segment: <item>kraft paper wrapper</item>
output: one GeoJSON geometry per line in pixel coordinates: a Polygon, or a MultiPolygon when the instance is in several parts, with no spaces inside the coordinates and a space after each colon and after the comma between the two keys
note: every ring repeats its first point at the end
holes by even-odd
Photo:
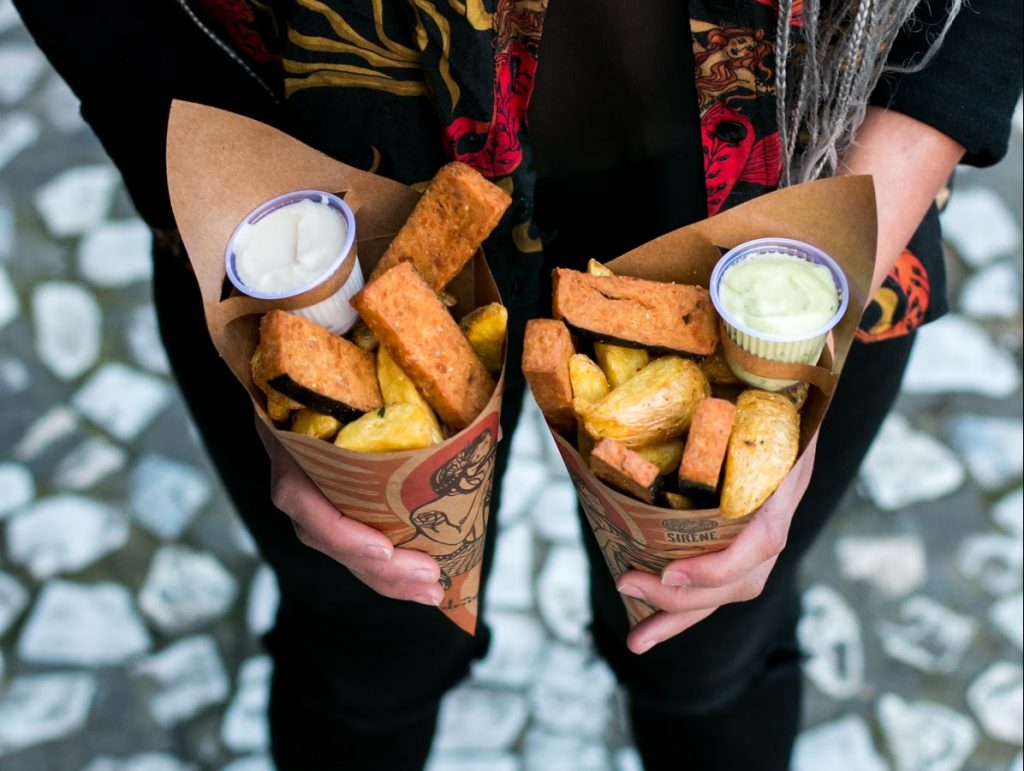
{"type": "MultiPolygon", "coordinates": [[[[355,212],[358,257],[367,276],[418,200],[419,194],[396,182],[349,167],[264,124],[231,113],[179,100],[172,104],[168,127],[167,170],[172,208],[201,290],[208,329],[219,354],[248,392],[261,419],[331,502],[343,513],[384,533],[394,545],[423,551],[439,561],[445,593],[439,610],[466,633],[475,634],[482,554],[493,478],[504,374],[483,412],[465,429],[439,445],[416,451],[370,454],[347,452],[328,442],[277,429],[266,413],[264,394],[253,384],[249,363],[258,342],[259,316],[273,307],[293,308],[311,304],[333,293],[346,277],[342,275],[284,304],[225,294],[224,250],[234,229],[252,209],[277,195],[298,189],[318,189],[340,194],[355,212]]],[[[501,299],[480,252],[447,288],[458,300],[457,313],[501,299]]]]}
{"type": "MultiPolygon", "coordinates": [[[[817,366],[775,363],[740,351],[744,369],[766,377],[806,380],[814,385],[801,411],[800,456],[823,420],[854,336],[870,285],[876,250],[876,222],[874,192],[870,176],[821,180],[777,191],[656,239],[608,263],[614,273],[653,280],[708,286],[712,269],[725,250],[758,237],[786,237],[810,243],[833,257],[844,270],[849,284],[850,300],[847,312],[832,332],[832,352],[826,347],[817,366]]],[[[721,550],[733,541],[752,517],[725,520],[718,509],[680,511],[647,505],[609,487],[595,477],[572,443],[552,430],[557,445],[611,573],[616,577],[631,569],[657,574],[671,561],[721,550]]],[[[639,599],[623,597],[632,626],[657,611],[639,599]]]]}

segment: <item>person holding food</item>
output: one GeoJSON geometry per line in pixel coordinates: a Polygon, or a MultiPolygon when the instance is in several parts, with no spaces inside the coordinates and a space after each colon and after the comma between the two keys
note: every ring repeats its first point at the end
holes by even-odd
{"type": "MultiPolygon", "coordinates": [[[[273,756],[280,769],[418,769],[429,754],[440,698],[488,648],[486,629],[470,638],[436,611],[443,595],[437,561],[339,513],[265,429],[254,427],[249,401],[208,342],[200,300],[171,216],[164,176],[165,119],[172,97],[211,104],[262,120],[347,164],[416,186],[454,159],[474,168],[511,196],[511,204],[484,247],[508,312],[506,387],[493,504],[524,388],[519,368],[526,320],[547,315],[549,269],[605,261],[671,231],[783,186],[835,174],[872,174],[878,205],[878,248],[873,290],[832,406],[817,438],[730,547],[721,552],[669,563],[658,576],[629,570],[613,582],[590,527],[582,528],[589,558],[594,640],[626,690],[637,745],[647,770],[687,767],[706,769],[785,769],[799,722],[796,571],[802,556],[842,497],[897,393],[916,327],[945,313],[944,280],[935,199],[958,163],[992,164],[1006,151],[1010,115],[1021,89],[1020,6],[1007,0],[947,9],[915,0],[819,5],[790,0],[659,2],[506,0],[392,3],[361,0],[224,0],[39,4],[15,2],[32,34],[82,100],[82,112],[122,172],[135,204],[156,233],[154,289],[163,338],[181,388],[212,459],[282,589],[278,619],[266,642],[275,663],[270,712],[273,756]],[[630,630],[621,595],[640,599],[659,611],[630,630]]],[[[496,533],[492,516],[482,561],[489,566],[496,533]]]]}

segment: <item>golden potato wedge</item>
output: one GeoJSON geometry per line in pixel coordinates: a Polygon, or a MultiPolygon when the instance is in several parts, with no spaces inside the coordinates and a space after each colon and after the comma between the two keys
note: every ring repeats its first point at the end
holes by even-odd
{"type": "Polygon", "coordinates": [[[669,508],[676,510],[690,510],[698,508],[697,504],[690,498],[682,494],[670,492],[665,492],[664,496],[669,508]]]}
{"type": "Polygon", "coordinates": [[[441,442],[445,438],[423,406],[417,404],[397,403],[368,413],[341,428],[333,444],[344,449],[359,452],[389,452],[424,448],[441,442]]]}
{"type": "Polygon", "coordinates": [[[303,409],[302,405],[290,398],[280,394],[272,389],[266,388],[267,404],[267,411],[272,420],[279,422],[285,422],[289,420],[293,410],[299,410],[303,409]]]}
{"type": "Polygon", "coordinates": [[[573,354],[569,360],[569,374],[574,398],[579,398],[592,403],[607,395],[610,390],[610,386],[604,373],[598,365],[585,354],[573,354]]]}
{"type": "Polygon", "coordinates": [[[334,439],[343,424],[332,416],[304,408],[293,413],[291,421],[291,431],[315,438],[329,441],[334,439]]]}
{"type": "Polygon", "coordinates": [[[617,388],[629,380],[640,370],[649,364],[650,358],[648,351],[641,348],[632,348],[602,343],[594,343],[594,349],[597,362],[605,374],[612,389],[617,388]]]}
{"type": "Polygon", "coordinates": [[[436,414],[414,384],[395,362],[384,346],[379,346],[377,353],[377,373],[382,395],[385,405],[404,404],[414,404],[420,406],[428,416],[436,429],[440,433],[441,427],[436,414]]]}
{"type": "Polygon", "coordinates": [[[680,437],[640,448],[636,448],[636,452],[642,457],[658,466],[661,474],[673,474],[678,470],[683,453],[684,443],[680,437]]]}
{"type": "Polygon", "coordinates": [[[714,353],[704,358],[699,365],[707,378],[712,385],[729,385],[741,383],[729,366],[724,355],[723,350],[720,346],[714,353]]]}
{"type": "Polygon", "coordinates": [[[507,331],[508,314],[506,308],[499,303],[492,303],[475,309],[461,319],[459,325],[474,351],[493,376],[500,372],[503,361],[504,343],[507,331]]]}
{"type": "Polygon", "coordinates": [[[629,448],[643,447],[677,438],[688,428],[698,402],[710,394],[710,386],[695,362],[676,356],[665,356],[650,363],[628,381],[595,403],[589,405],[582,399],[574,400],[573,407],[578,410],[585,428],[595,439],[610,438],[629,448]]]}
{"type": "Polygon", "coordinates": [[[800,419],[795,407],[787,398],[776,393],[749,388],[738,397],[736,404],[737,409],[729,441],[724,481],[722,486],[720,506],[723,518],[738,518],[746,516],[761,506],[787,475],[797,457],[800,419]]]}
{"type": "Polygon", "coordinates": [[[615,275],[614,272],[602,263],[594,259],[589,259],[587,265],[587,273],[596,276],[611,276],[615,275]]]}

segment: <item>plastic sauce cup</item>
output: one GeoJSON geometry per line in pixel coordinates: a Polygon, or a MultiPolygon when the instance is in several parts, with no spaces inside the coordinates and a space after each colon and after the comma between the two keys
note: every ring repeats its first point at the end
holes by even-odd
{"type": "MultiPolygon", "coordinates": [[[[831,257],[810,244],[786,238],[762,238],[740,244],[726,253],[714,267],[710,281],[710,293],[712,301],[723,322],[726,332],[739,348],[762,358],[789,363],[816,364],[830,331],[844,316],[849,302],[848,284],[842,269],[831,257]],[[831,275],[837,295],[837,308],[832,317],[824,324],[797,334],[779,334],[754,329],[742,322],[723,302],[720,291],[722,282],[727,272],[743,260],[756,259],[758,255],[779,254],[790,255],[811,263],[825,266],[831,275]]],[[[726,360],[736,376],[748,384],[767,390],[781,390],[799,382],[761,377],[747,371],[737,362],[731,360],[727,353],[726,360]]]]}
{"type": "Polygon", "coordinates": [[[234,231],[227,245],[225,256],[226,274],[233,285],[245,295],[264,300],[283,300],[306,292],[322,284],[351,263],[351,272],[342,286],[331,296],[310,306],[289,310],[294,314],[314,322],[336,334],[344,334],[354,325],[358,317],[350,302],[351,298],[364,287],[364,277],[356,254],[355,243],[356,230],[354,214],[346,203],[336,195],[319,190],[303,190],[283,194],[266,202],[248,214],[234,231]],[[277,292],[261,291],[247,286],[238,273],[237,266],[236,243],[243,229],[258,222],[272,212],[305,200],[310,200],[329,207],[346,223],[346,234],[337,255],[318,276],[297,286],[277,292]]]}

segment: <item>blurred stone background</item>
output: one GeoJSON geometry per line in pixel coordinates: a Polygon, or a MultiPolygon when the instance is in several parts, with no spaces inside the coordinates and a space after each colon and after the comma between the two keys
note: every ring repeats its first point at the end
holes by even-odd
{"type": "MultiPolygon", "coordinates": [[[[273,618],[277,591],[208,468],[162,358],[149,297],[148,232],[131,210],[117,174],[78,115],[77,102],[32,45],[8,0],[0,0],[0,767],[8,771],[270,770],[264,714],[270,665],[257,640],[273,618]]],[[[961,170],[945,217],[954,313],[922,332],[900,402],[867,461],[859,483],[807,562],[801,640],[806,653],[807,705],[794,768],[798,771],[1018,771],[1022,770],[1022,507],[1021,290],[1022,130],[1019,104],[1009,157],[994,170],[961,170]]],[[[496,632],[492,653],[446,702],[430,771],[632,771],[639,768],[613,677],[593,652],[585,630],[588,614],[572,489],[534,409],[530,409],[517,436],[500,521],[503,530],[487,615],[496,632]]]]}

